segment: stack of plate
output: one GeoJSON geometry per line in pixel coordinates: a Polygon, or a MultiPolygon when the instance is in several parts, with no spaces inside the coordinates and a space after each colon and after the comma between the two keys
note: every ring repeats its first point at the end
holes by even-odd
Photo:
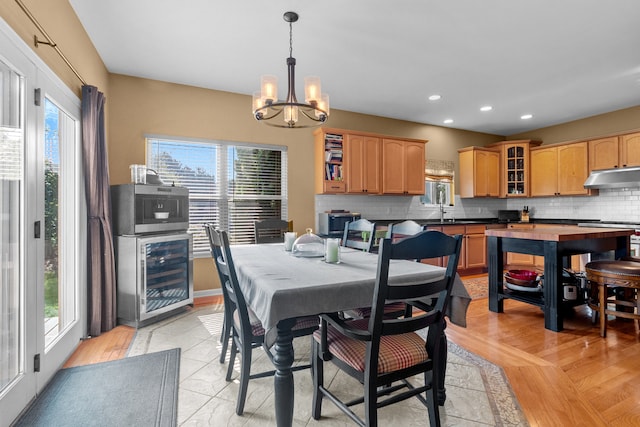
{"type": "Polygon", "coordinates": [[[541,292],[542,288],[538,274],[534,271],[528,270],[510,270],[505,273],[504,272],[505,286],[509,289],[522,292],[541,292]]]}

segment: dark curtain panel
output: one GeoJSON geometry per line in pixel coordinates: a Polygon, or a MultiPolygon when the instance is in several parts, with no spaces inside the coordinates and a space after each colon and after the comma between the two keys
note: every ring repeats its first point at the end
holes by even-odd
{"type": "Polygon", "coordinates": [[[90,336],[97,336],[116,326],[116,288],[114,250],[111,221],[111,204],[107,153],[105,135],[104,112],[105,97],[96,87],[84,85],[82,89],[82,131],[83,161],[85,180],[87,208],[88,272],[88,327],[90,336]]]}

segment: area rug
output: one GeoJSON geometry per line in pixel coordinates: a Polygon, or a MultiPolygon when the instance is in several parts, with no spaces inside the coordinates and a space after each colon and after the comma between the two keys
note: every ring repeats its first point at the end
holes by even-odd
{"type": "Polygon", "coordinates": [[[488,276],[485,276],[469,278],[462,278],[464,285],[472,300],[480,299],[488,297],[488,276]]]}
{"type": "MultiPolygon", "coordinates": [[[[195,396],[191,401],[181,399],[178,417],[178,425],[211,425],[212,414],[218,412],[234,418],[236,389],[219,400],[221,389],[229,384],[224,381],[225,366],[218,362],[220,345],[219,339],[223,322],[223,305],[209,305],[197,307],[185,313],[139,329],[130,347],[129,354],[141,354],[166,346],[183,346],[184,374],[180,384],[183,393],[195,396]],[[196,397],[204,400],[201,404],[195,405],[196,397]],[[190,365],[197,362],[198,370],[190,365]],[[208,402],[204,395],[210,396],[208,402]]],[[[443,413],[443,426],[476,425],[512,427],[529,425],[501,368],[449,341],[448,345],[449,363],[446,377],[447,399],[443,413]]],[[[257,421],[248,425],[271,425],[266,420],[272,420],[273,408],[271,404],[246,410],[243,420],[254,417],[257,421]]],[[[302,401],[311,399],[311,379],[307,376],[299,376],[300,388],[296,390],[296,399],[302,401]]],[[[299,360],[308,360],[308,340],[301,340],[296,348],[296,354],[299,360]]],[[[261,393],[269,393],[272,388],[272,380],[267,379],[260,386],[250,382],[250,391],[262,386],[261,393]]],[[[296,415],[309,424],[313,424],[310,414],[308,419],[304,418],[305,411],[296,408],[296,415]]],[[[258,358],[264,363],[269,364],[268,360],[258,358]]]]}
{"type": "Polygon", "coordinates": [[[58,370],[51,381],[15,425],[20,427],[51,426],[176,426],[177,410],[180,349],[176,348],[169,350],[107,362],[58,370]]]}

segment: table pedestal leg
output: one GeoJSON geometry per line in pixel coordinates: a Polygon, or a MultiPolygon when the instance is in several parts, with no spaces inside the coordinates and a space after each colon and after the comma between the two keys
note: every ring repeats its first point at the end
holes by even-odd
{"type": "Polygon", "coordinates": [[[294,399],[294,383],[292,369],[291,370],[294,359],[293,336],[291,329],[295,323],[295,319],[286,319],[278,323],[277,328],[277,337],[274,346],[274,352],[273,363],[276,369],[274,379],[275,407],[276,423],[278,427],[288,427],[292,426],[293,419],[294,399]]]}

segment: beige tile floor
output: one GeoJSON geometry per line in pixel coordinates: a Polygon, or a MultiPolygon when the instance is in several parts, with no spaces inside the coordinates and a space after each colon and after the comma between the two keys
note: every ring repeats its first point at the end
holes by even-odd
{"type": "MultiPolygon", "coordinates": [[[[207,306],[194,309],[138,330],[127,356],[132,356],[181,347],[180,385],[178,411],[178,423],[182,426],[275,426],[274,411],[273,377],[250,380],[244,416],[235,415],[235,403],[238,387],[238,368],[232,382],[225,382],[227,364],[218,363],[221,346],[219,339],[223,319],[220,306],[207,306]]],[[[476,356],[456,347],[450,350],[446,380],[447,402],[439,409],[443,426],[527,426],[526,422],[504,379],[501,371],[476,356]]],[[[318,426],[335,427],[356,425],[330,402],[324,399],[321,420],[317,421],[311,417],[312,380],[309,371],[303,370],[294,373],[295,391],[294,426],[318,426]]],[[[401,426],[428,425],[427,409],[415,398],[379,409],[379,424],[385,426],[401,426]]],[[[325,364],[325,383],[340,396],[357,394],[361,387],[359,383],[339,372],[330,364],[325,364]]],[[[309,363],[310,336],[294,340],[296,364],[309,363]]],[[[253,352],[252,372],[274,369],[267,356],[260,349],[253,352]]]]}

